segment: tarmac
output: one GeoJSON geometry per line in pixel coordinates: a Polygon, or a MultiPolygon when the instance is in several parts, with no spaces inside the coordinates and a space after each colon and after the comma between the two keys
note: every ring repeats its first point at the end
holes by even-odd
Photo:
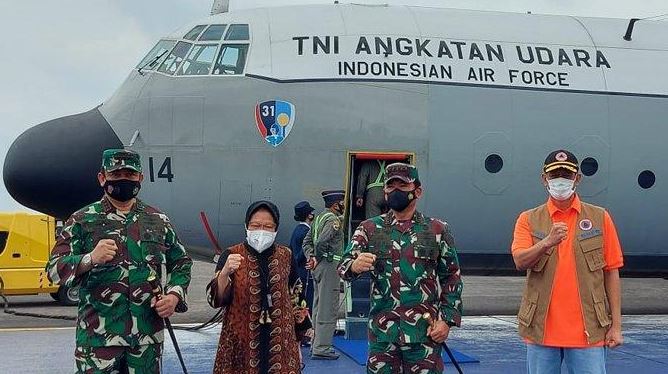
{"type": "MultiPolygon", "coordinates": [[[[517,322],[514,316],[520,301],[524,277],[468,276],[464,275],[464,316],[461,328],[452,330],[447,344],[452,348],[477,358],[481,363],[461,364],[465,373],[525,373],[525,345],[517,334],[517,322]]],[[[643,374],[668,373],[668,280],[660,278],[622,278],[623,330],[625,345],[608,351],[608,373],[628,373],[639,372],[643,374]]],[[[18,316],[0,312],[0,350],[3,358],[0,362],[0,373],[26,372],[31,373],[74,373],[73,355],[74,347],[74,321],[69,320],[18,316]]],[[[176,331],[180,347],[183,352],[190,373],[211,373],[220,331],[220,324],[207,329],[196,331],[176,331]]],[[[205,287],[213,275],[214,264],[195,260],[193,268],[193,277],[189,293],[189,312],[171,317],[172,323],[191,325],[207,321],[216,312],[206,304],[205,287]]],[[[10,307],[14,311],[69,317],[76,317],[76,307],[60,306],[47,295],[9,297],[10,307]]],[[[306,374],[326,370],[328,374],[345,373],[365,373],[365,368],[344,355],[337,361],[312,361],[308,359],[308,352],[304,351],[306,374]]],[[[171,343],[166,341],[163,362],[164,373],[180,373],[180,368],[171,343]]],[[[446,372],[455,372],[454,367],[447,365],[446,372]]]]}

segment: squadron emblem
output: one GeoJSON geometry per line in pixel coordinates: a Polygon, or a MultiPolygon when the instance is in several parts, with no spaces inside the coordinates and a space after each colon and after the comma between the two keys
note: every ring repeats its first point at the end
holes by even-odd
{"type": "Polygon", "coordinates": [[[285,101],[273,100],[256,104],[255,111],[256,124],[261,136],[270,144],[274,147],[280,145],[287,137],[291,131],[294,123],[295,115],[295,105],[285,101]]]}

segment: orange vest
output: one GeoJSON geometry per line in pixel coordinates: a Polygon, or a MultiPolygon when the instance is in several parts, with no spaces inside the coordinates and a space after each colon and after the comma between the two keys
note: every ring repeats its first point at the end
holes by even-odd
{"type": "MultiPolygon", "coordinates": [[[[604,209],[593,205],[582,203],[582,208],[577,220],[579,224],[574,242],[574,250],[578,285],[586,336],[589,344],[594,344],[603,340],[611,322],[610,312],[605,289],[603,268],[606,266],[603,253],[603,237],[604,209]]],[[[534,266],[527,270],[527,281],[518,315],[520,336],[539,344],[543,343],[545,325],[556,269],[558,265],[558,255],[555,247],[548,249],[534,266]]],[[[534,244],[545,238],[552,228],[552,220],[546,204],[529,211],[529,219],[534,244]]]]}

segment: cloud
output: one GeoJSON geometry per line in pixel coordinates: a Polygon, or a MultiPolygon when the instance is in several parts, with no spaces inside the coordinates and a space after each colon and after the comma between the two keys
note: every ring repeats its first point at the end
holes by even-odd
{"type": "MultiPolygon", "coordinates": [[[[0,86],[0,170],[1,174],[6,152],[14,139],[26,129],[47,120],[88,110],[111,96],[131,70],[160,38],[191,21],[208,15],[211,4],[209,0],[193,1],[162,0],[140,1],[129,0],[109,1],[68,0],[55,2],[47,1],[28,1],[0,2],[0,33],[8,37],[0,39],[1,52],[0,71],[2,78],[0,86]]],[[[0,211],[19,209],[20,205],[12,200],[6,191],[4,184],[0,182],[0,211]]]]}

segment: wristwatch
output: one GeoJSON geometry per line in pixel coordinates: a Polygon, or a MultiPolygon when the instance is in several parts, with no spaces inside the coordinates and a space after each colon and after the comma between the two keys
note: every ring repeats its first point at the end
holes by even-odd
{"type": "Polygon", "coordinates": [[[90,253],[86,253],[82,258],[81,263],[85,266],[91,266],[92,264],[92,257],[90,253]]]}

